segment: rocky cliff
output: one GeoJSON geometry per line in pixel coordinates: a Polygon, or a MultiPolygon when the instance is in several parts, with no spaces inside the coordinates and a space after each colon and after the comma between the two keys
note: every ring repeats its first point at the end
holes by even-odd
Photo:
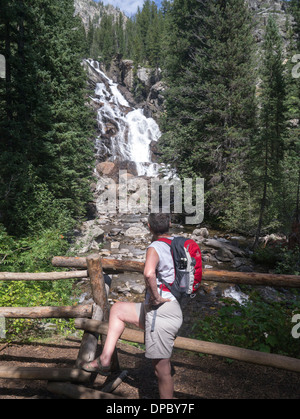
{"type": "Polygon", "coordinates": [[[114,16],[114,21],[118,18],[120,13],[122,13],[124,18],[124,24],[128,18],[120,10],[109,4],[104,6],[101,2],[98,3],[93,0],[74,0],[75,10],[75,15],[79,15],[83,22],[85,29],[88,30],[90,21],[96,27],[100,25],[101,19],[104,13],[114,16]]]}
{"type": "Polygon", "coordinates": [[[264,35],[265,27],[267,23],[269,16],[273,17],[277,23],[281,35],[284,43],[284,47],[286,48],[288,43],[287,34],[287,23],[293,24],[293,20],[292,16],[289,12],[289,5],[287,1],[281,0],[245,0],[248,4],[251,11],[254,17],[255,24],[254,33],[255,38],[258,44],[262,42],[264,35]]]}

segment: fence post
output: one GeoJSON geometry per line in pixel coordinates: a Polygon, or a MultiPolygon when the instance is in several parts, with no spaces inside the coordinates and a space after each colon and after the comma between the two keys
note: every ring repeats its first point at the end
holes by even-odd
{"type": "MultiPolygon", "coordinates": [[[[93,254],[86,257],[88,273],[90,280],[93,298],[94,302],[92,319],[100,321],[108,321],[109,317],[109,305],[107,297],[110,288],[106,289],[104,276],[102,268],[101,259],[99,254],[93,254]]],[[[96,355],[99,335],[98,333],[93,333],[85,332],[83,337],[76,364],[79,368],[84,362],[89,362],[95,359],[96,355]]],[[[119,370],[119,365],[116,350],[112,362],[112,370],[119,370]]],[[[104,337],[102,334],[101,339],[102,346],[104,343],[104,337]]]]}

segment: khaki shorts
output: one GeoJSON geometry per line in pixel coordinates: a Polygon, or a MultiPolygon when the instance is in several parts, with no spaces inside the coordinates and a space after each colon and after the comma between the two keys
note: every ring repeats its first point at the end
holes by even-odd
{"type": "Polygon", "coordinates": [[[136,309],[140,320],[140,324],[145,324],[145,342],[146,350],[145,357],[152,359],[165,359],[171,357],[176,336],[182,324],[183,319],[180,304],[176,301],[169,302],[165,302],[156,309],[152,309],[143,303],[136,303],[136,309]],[[155,317],[155,321],[153,323],[153,317],[155,317]]]}

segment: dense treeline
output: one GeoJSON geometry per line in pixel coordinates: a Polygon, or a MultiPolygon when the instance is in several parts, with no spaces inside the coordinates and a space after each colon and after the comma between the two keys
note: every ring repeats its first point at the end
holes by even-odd
{"type": "MultiPolygon", "coordinates": [[[[164,9],[159,10],[154,2],[155,1],[145,0],[142,10],[139,7],[137,13],[131,18],[127,18],[120,12],[117,18],[104,12],[99,27],[95,23],[90,21],[88,36],[87,34],[88,45],[87,52],[90,57],[101,60],[106,64],[109,64],[111,60],[116,54],[120,54],[125,58],[134,60],[135,64],[147,64],[154,67],[159,66],[162,60],[162,42],[164,34],[164,9]]],[[[97,16],[94,20],[98,20],[97,16]]]]}
{"type": "Polygon", "coordinates": [[[62,231],[67,229],[73,219],[84,214],[86,204],[89,198],[89,187],[93,155],[93,149],[91,140],[92,118],[85,104],[86,75],[80,64],[86,49],[86,36],[80,18],[73,18],[74,10],[73,0],[36,0],[32,1],[14,0],[7,1],[2,0],[0,20],[0,53],[6,57],[6,78],[0,79],[0,215],[0,223],[4,224],[8,232],[17,236],[37,233],[46,228],[58,227],[62,231]]]}

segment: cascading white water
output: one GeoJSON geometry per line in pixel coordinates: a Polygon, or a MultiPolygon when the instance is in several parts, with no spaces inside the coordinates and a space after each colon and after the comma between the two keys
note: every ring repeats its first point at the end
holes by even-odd
{"type": "Polygon", "coordinates": [[[145,117],[142,110],[131,108],[129,104],[119,90],[116,83],[111,80],[100,70],[100,66],[97,61],[87,60],[87,62],[99,75],[102,81],[96,85],[95,96],[93,100],[100,105],[97,117],[100,133],[96,143],[100,150],[104,149],[111,154],[111,160],[129,161],[135,164],[138,176],[147,176],[151,177],[158,175],[159,165],[152,162],[150,146],[151,141],[156,141],[160,138],[161,133],[157,124],[154,119],[145,117]],[[109,138],[109,144],[103,145],[103,138],[109,138]]]}

